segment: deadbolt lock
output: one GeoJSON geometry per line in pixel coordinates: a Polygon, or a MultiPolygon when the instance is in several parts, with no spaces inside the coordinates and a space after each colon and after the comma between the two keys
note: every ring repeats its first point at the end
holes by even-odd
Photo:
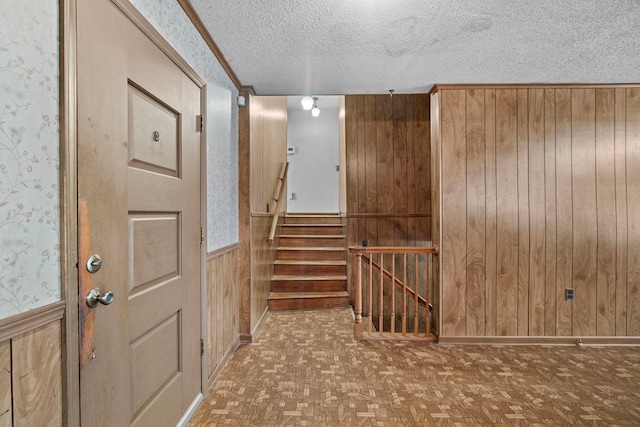
{"type": "Polygon", "coordinates": [[[89,273],[94,273],[101,269],[102,264],[102,260],[100,256],[97,254],[92,254],[88,259],[86,263],[86,267],[89,273]]]}

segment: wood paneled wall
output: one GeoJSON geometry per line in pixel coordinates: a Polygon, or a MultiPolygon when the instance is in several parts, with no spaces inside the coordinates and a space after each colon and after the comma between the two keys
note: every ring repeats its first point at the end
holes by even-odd
{"type": "Polygon", "coordinates": [[[430,188],[430,146],[429,95],[364,95],[345,96],[347,217],[349,221],[349,244],[357,244],[366,239],[370,246],[403,245],[421,245],[430,240],[431,193],[430,188]]]}
{"type": "Polygon", "coordinates": [[[53,322],[13,337],[0,343],[0,427],[27,426],[62,426],[63,399],[62,390],[62,322],[58,319],[53,322]]]}
{"type": "Polygon", "coordinates": [[[235,349],[239,341],[239,298],[238,275],[238,260],[239,248],[237,244],[208,255],[207,264],[207,318],[208,342],[207,351],[209,371],[207,375],[210,379],[225,360],[235,349]]]}
{"type": "MultiPolygon", "coordinates": [[[[240,113],[239,172],[239,181],[240,248],[239,279],[240,332],[242,341],[250,341],[267,307],[267,299],[276,251],[276,244],[269,244],[267,240],[271,219],[266,216],[266,212],[274,209],[272,198],[276,187],[276,182],[282,163],[286,161],[286,139],[287,123],[286,96],[249,96],[249,91],[243,91],[249,105],[240,113]]],[[[286,201],[281,208],[283,213],[286,209],[286,201]]]]}
{"type": "Polygon", "coordinates": [[[251,141],[250,170],[250,196],[252,212],[272,212],[274,208],[272,200],[278,176],[282,163],[287,161],[286,155],[287,135],[287,119],[286,96],[256,96],[251,99],[250,107],[251,123],[250,137],[251,141]]]}
{"type": "Polygon", "coordinates": [[[640,336],[640,218],[637,214],[640,202],[640,87],[485,87],[438,88],[434,95],[433,151],[436,155],[434,165],[442,182],[434,188],[434,199],[440,198],[441,235],[433,239],[441,241],[441,336],[640,336]],[[565,301],[566,288],[575,289],[575,301],[565,301]]]}

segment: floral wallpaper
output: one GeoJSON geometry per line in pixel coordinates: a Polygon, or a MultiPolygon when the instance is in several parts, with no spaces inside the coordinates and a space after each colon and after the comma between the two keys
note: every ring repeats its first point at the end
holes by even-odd
{"type": "Polygon", "coordinates": [[[61,290],[60,274],[59,199],[59,101],[58,28],[59,7],[57,1],[43,0],[3,0],[0,15],[0,319],[60,300],[61,290]]]}
{"type": "Polygon", "coordinates": [[[211,251],[238,242],[238,108],[236,102],[238,94],[237,89],[176,0],[132,0],[133,4],[199,74],[207,83],[207,215],[208,223],[207,250],[211,251]]]}

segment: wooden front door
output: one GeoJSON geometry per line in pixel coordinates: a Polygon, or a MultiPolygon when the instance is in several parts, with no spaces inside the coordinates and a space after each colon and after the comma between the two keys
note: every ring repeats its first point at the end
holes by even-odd
{"type": "Polygon", "coordinates": [[[200,255],[201,235],[200,200],[200,135],[196,127],[196,118],[200,113],[200,89],[109,0],[79,0],[78,8],[78,169],[80,340],[80,396],[81,424],[87,426],[175,426],[201,391],[200,255]],[[102,259],[101,269],[91,274],[87,263],[93,253],[102,259]],[[85,303],[86,296],[94,289],[101,300],[92,307],[85,303]]]}

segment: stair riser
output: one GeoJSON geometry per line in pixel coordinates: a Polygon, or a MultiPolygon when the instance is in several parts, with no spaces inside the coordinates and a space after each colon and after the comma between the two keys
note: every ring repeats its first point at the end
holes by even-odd
{"type": "Polygon", "coordinates": [[[278,264],[274,264],[274,274],[291,275],[346,275],[346,267],[343,265],[298,265],[278,264]]]}
{"type": "Polygon", "coordinates": [[[311,216],[305,217],[294,217],[286,216],[284,220],[284,224],[341,224],[341,218],[336,216],[332,217],[315,217],[311,216]]]}
{"type": "Polygon", "coordinates": [[[272,280],[271,285],[271,292],[330,292],[347,291],[347,284],[346,280],[325,280],[321,281],[301,280],[294,280],[288,281],[278,280],[272,280]]]}
{"type": "Polygon", "coordinates": [[[299,247],[344,247],[344,238],[330,238],[322,237],[312,238],[290,237],[280,237],[280,246],[299,247]]]}
{"type": "Polygon", "coordinates": [[[336,298],[319,298],[305,299],[295,298],[289,299],[269,300],[269,309],[273,311],[305,309],[328,308],[349,307],[349,297],[338,297],[336,298]]]}
{"type": "Polygon", "coordinates": [[[287,226],[286,224],[282,226],[282,230],[281,234],[288,235],[343,235],[343,228],[340,226],[324,226],[320,227],[310,226],[287,226]]]}
{"type": "Polygon", "coordinates": [[[278,250],[278,259],[283,260],[303,260],[307,261],[322,260],[345,260],[345,250],[327,251],[322,251],[306,250],[302,251],[290,250],[278,250]]]}

